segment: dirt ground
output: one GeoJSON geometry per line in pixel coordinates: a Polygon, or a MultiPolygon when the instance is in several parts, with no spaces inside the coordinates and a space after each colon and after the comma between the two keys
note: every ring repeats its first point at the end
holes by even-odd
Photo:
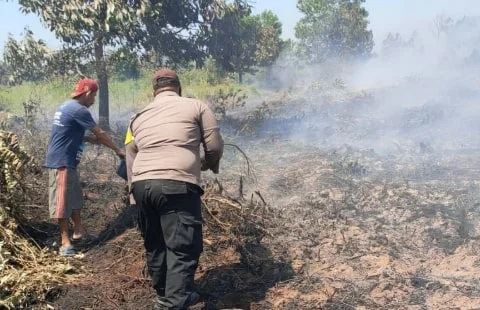
{"type": "Polygon", "coordinates": [[[280,212],[277,222],[282,223],[275,232],[276,240],[288,245],[291,262],[295,275],[290,281],[278,285],[266,295],[274,309],[480,309],[479,236],[479,193],[478,170],[461,170],[459,159],[473,168],[478,167],[479,154],[450,161],[446,159],[435,167],[419,167],[407,160],[402,163],[403,154],[399,154],[395,166],[370,154],[354,154],[349,150],[323,153],[313,148],[303,148],[292,154],[293,144],[280,142],[258,157],[270,160],[260,162],[259,170],[267,169],[274,162],[281,175],[275,175],[267,185],[262,190],[269,197],[274,197],[280,212]],[[380,164],[394,168],[385,169],[380,164]]]}
{"type": "MultiPolygon", "coordinates": [[[[458,162],[446,159],[436,167],[421,168],[395,158],[388,163],[373,155],[342,150],[324,154],[314,147],[296,147],[296,152],[291,151],[294,145],[288,141],[251,143],[246,150],[255,164],[255,183],[252,176],[244,176],[244,195],[247,201],[253,197],[254,188],[265,200],[268,219],[265,226],[268,231],[263,237],[240,248],[225,236],[224,243],[213,242],[206,237],[206,251],[202,256],[196,279],[204,298],[202,309],[480,309],[480,265],[479,186],[476,172],[471,170],[460,172],[458,162]],[[355,164],[356,156],[361,160],[355,164]]],[[[107,164],[102,178],[89,178],[91,171],[98,171],[99,167],[82,167],[86,202],[84,217],[88,231],[98,236],[100,241],[84,251],[82,256],[67,260],[76,268],[70,284],[52,288],[49,294],[49,307],[56,309],[150,309],[154,296],[145,269],[143,245],[135,223],[136,210],[124,204],[124,183],[111,173],[107,164]]],[[[231,169],[218,177],[219,184],[223,184],[223,193],[232,196],[239,195],[239,175],[244,167],[235,151],[227,149],[225,165],[231,169]]],[[[36,226],[36,240],[55,250],[56,226],[43,220],[47,217],[44,209],[37,209],[38,214],[32,214],[32,218],[42,219],[36,226]]],[[[463,157],[473,168],[479,164],[478,156],[463,157]]],[[[221,234],[207,232],[207,236],[221,238],[221,234]]]]}
{"type": "MultiPolygon", "coordinates": [[[[425,127],[448,114],[425,109],[404,112],[385,128],[384,121],[372,118],[367,96],[332,103],[331,98],[314,100],[326,104],[302,110],[306,101],[281,95],[278,106],[283,119],[275,116],[275,103],[261,106],[261,114],[254,112],[247,129],[262,131],[254,137],[234,134],[235,128],[226,128],[226,141],[241,146],[255,167],[249,167],[240,151],[231,146],[226,147],[221,173],[216,176],[207,173],[204,177],[211,186],[205,199],[205,249],[195,278],[203,297],[201,306],[205,309],[295,310],[300,309],[356,310],[371,309],[480,309],[480,144],[469,134],[453,140],[442,139],[442,135],[431,137],[439,127],[425,127]],[[374,135],[386,134],[381,146],[390,147],[390,153],[383,153],[368,147],[374,135]],[[402,134],[399,141],[386,139],[393,129],[402,134]],[[291,101],[289,107],[283,107],[286,99],[291,101]]],[[[33,309],[150,309],[155,297],[146,274],[143,245],[135,223],[135,210],[125,203],[125,184],[113,172],[116,163],[101,150],[95,148],[87,152],[80,169],[86,198],[84,221],[89,232],[100,237],[98,242],[85,250],[81,256],[64,260],[74,267],[67,284],[51,288],[47,295],[47,303],[36,305],[33,309]]],[[[47,208],[32,208],[30,233],[39,244],[55,250],[58,246],[57,226],[48,219],[47,208]]],[[[46,195],[38,204],[45,205],[46,195]]]]}
{"type": "MultiPolygon", "coordinates": [[[[84,190],[85,206],[83,218],[88,233],[98,236],[98,241],[91,245],[82,249],[82,253],[72,258],[65,258],[65,262],[73,267],[67,284],[51,288],[47,295],[47,302],[35,305],[32,309],[152,309],[155,296],[146,269],[143,242],[136,225],[136,209],[125,202],[126,194],[125,182],[115,175],[112,168],[116,166],[112,156],[101,155],[101,150],[91,150],[79,169],[84,190]],[[92,165],[96,161],[100,164],[92,165]]],[[[272,213],[263,211],[244,199],[229,198],[215,188],[222,185],[212,182],[212,187],[207,186],[204,201],[208,207],[208,213],[204,215],[204,233],[205,247],[196,276],[196,281],[202,296],[201,309],[270,309],[271,305],[266,298],[268,290],[284,280],[292,278],[293,272],[283,252],[272,253],[273,247],[269,248],[260,241],[266,233],[258,230],[254,221],[249,222],[248,217],[272,213]],[[234,224],[230,216],[236,216],[245,223],[234,224]],[[254,206],[251,210],[241,204],[254,206]]],[[[40,246],[50,248],[52,252],[57,250],[59,241],[57,227],[54,221],[48,219],[47,209],[40,206],[46,198],[46,192],[43,197],[38,197],[40,207],[32,208],[29,217],[28,232],[40,246]]]]}

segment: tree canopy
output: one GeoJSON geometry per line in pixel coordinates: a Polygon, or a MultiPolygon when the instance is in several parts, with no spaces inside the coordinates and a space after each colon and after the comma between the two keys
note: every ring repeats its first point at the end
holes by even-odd
{"type": "Polygon", "coordinates": [[[195,54],[195,40],[188,40],[189,31],[197,26],[202,20],[201,16],[214,18],[220,10],[223,1],[217,0],[125,0],[19,0],[23,13],[36,13],[43,23],[51,30],[64,42],[74,46],[92,51],[96,62],[95,66],[100,88],[99,105],[100,122],[104,127],[108,127],[109,117],[108,75],[104,47],[122,44],[132,48],[138,47],[155,50],[177,60],[184,56],[189,57],[195,54]]]}
{"type": "Polygon", "coordinates": [[[339,57],[345,59],[356,57],[362,57],[370,55],[373,48],[373,38],[372,31],[367,29],[368,23],[368,13],[362,5],[366,0],[298,0],[297,7],[304,15],[295,27],[295,35],[299,42],[299,46],[308,61],[315,63],[320,62],[332,57],[339,57]]]}
{"type": "Polygon", "coordinates": [[[23,13],[34,13],[38,15],[45,26],[55,33],[63,42],[76,46],[88,48],[93,51],[96,63],[96,71],[99,83],[99,106],[100,124],[104,127],[109,127],[109,102],[107,69],[104,54],[104,47],[109,44],[113,45],[124,41],[129,42],[137,42],[137,35],[143,30],[141,21],[144,16],[156,14],[161,10],[161,4],[152,1],[142,0],[123,1],[119,0],[29,0],[19,0],[23,13]]]}
{"type": "Polygon", "coordinates": [[[6,70],[8,73],[8,80],[10,84],[15,84],[21,81],[38,81],[42,79],[44,75],[44,70],[48,65],[48,61],[47,54],[49,50],[45,43],[41,40],[36,40],[33,35],[32,31],[27,28],[26,27],[23,39],[20,41],[15,40],[13,37],[9,36],[7,43],[4,47],[3,58],[6,70]]]}
{"type": "MultiPolygon", "coordinates": [[[[65,66],[76,66],[74,58],[89,62],[93,57],[96,77],[99,82],[99,108],[100,124],[108,128],[109,118],[108,74],[114,73],[119,78],[130,78],[138,76],[139,61],[158,67],[166,65],[177,68],[193,66],[201,67],[210,56],[223,71],[239,73],[240,80],[244,72],[253,72],[255,68],[272,64],[278,56],[284,44],[280,37],[282,32],[282,25],[277,16],[271,11],[266,11],[258,15],[252,15],[251,5],[248,0],[112,0],[18,0],[22,12],[36,14],[44,25],[53,32],[61,40],[68,51],[58,51],[54,54],[70,60],[57,68],[64,73],[69,71],[65,66]],[[120,50],[109,53],[118,46],[120,50]]],[[[39,41],[36,47],[41,48],[43,42],[39,41]]],[[[42,61],[40,55],[35,60],[42,61]]]]}
{"type": "Polygon", "coordinates": [[[282,41],[280,37],[282,25],[277,16],[270,11],[266,11],[259,15],[251,15],[251,5],[247,2],[239,1],[235,1],[226,5],[223,14],[211,20],[210,24],[206,25],[202,28],[205,45],[207,48],[207,53],[217,60],[218,63],[224,70],[238,73],[240,82],[242,81],[242,73],[251,72],[255,66],[263,66],[271,64],[278,56],[282,45],[282,41]]]}
{"type": "Polygon", "coordinates": [[[255,56],[257,65],[264,66],[270,66],[278,57],[281,50],[285,45],[281,38],[282,30],[282,24],[277,16],[271,10],[267,10],[254,17],[257,21],[258,31],[257,43],[255,56]]]}

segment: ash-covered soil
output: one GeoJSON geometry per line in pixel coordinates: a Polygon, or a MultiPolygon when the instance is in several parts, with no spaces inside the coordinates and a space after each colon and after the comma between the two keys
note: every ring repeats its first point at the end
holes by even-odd
{"type": "Polygon", "coordinates": [[[319,149],[280,142],[249,146],[257,150],[251,159],[256,163],[258,182],[269,202],[279,211],[275,219],[276,227],[271,228],[274,237],[264,242],[287,245],[295,277],[269,291],[268,297],[275,309],[478,309],[480,304],[480,274],[478,267],[480,262],[479,225],[480,190],[478,178],[479,154],[453,158],[446,157],[433,166],[380,157],[368,152],[357,152],[347,149],[325,152],[319,149]]]}
{"type": "MultiPolygon", "coordinates": [[[[478,112],[470,113],[458,105],[428,101],[399,108],[393,113],[378,113],[378,98],[366,92],[350,93],[341,85],[312,84],[301,90],[302,96],[291,90],[272,94],[269,99],[228,114],[222,124],[227,142],[239,146],[253,163],[253,168],[235,147],[227,145],[220,175],[204,174],[209,190],[205,198],[205,249],[196,278],[204,299],[201,306],[207,309],[480,309],[480,180],[480,153],[478,140],[473,139],[479,128],[471,127],[472,119],[478,112]],[[454,123],[445,121],[456,115],[454,123]]],[[[143,245],[135,223],[135,210],[126,206],[124,184],[112,173],[114,163],[94,148],[80,169],[87,199],[85,222],[89,231],[100,236],[100,241],[85,251],[84,256],[69,261],[77,268],[68,285],[52,288],[49,306],[58,309],[150,309],[154,296],[145,272],[143,245]]],[[[52,244],[57,227],[43,223],[48,232],[38,237],[46,245],[52,244]]],[[[48,218],[45,209],[38,214],[39,218],[48,218]]]]}
{"type": "MultiPolygon", "coordinates": [[[[377,99],[368,95],[339,90],[335,93],[298,100],[294,91],[280,94],[290,104],[264,104],[260,107],[270,113],[255,123],[250,115],[251,128],[259,128],[260,141],[244,140],[240,142],[255,164],[257,188],[277,212],[271,238],[263,242],[287,246],[295,277],[272,288],[266,296],[274,309],[480,309],[480,246],[479,242],[480,232],[480,148],[476,136],[480,127],[472,125],[472,120],[479,112],[472,112],[468,102],[434,102],[430,100],[397,108],[395,115],[380,114],[377,99]]],[[[225,181],[240,173],[245,164],[235,150],[230,155],[225,181]]]]}

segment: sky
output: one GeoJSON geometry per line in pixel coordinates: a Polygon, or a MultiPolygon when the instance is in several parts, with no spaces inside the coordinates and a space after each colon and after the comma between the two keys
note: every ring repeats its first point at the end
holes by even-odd
{"type": "MultiPolygon", "coordinates": [[[[445,14],[453,18],[460,18],[466,15],[480,15],[480,1],[476,0],[367,0],[365,6],[369,13],[370,27],[374,34],[374,39],[378,46],[381,41],[390,32],[398,32],[404,35],[409,35],[418,27],[427,27],[437,14],[445,14]]],[[[0,51],[11,33],[17,39],[21,37],[24,28],[28,26],[34,33],[37,38],[42,39],[51,47],[56,48],[59,44],[53,33],[43,27],[36,15],[24,15],[19,10],[19,5],[14,1],[7,2],[0,0],[0,51]]],[[[279,18],[283,24],[283,38],[294,38],[294,26],[302,16],[296,7],[297,0],[252,0],[254,15],[268,9],[273,11],[279,18]]]]}

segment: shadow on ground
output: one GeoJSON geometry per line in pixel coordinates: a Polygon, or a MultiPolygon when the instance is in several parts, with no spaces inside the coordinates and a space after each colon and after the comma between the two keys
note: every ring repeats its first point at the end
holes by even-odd
{"type": "Polygon", "coordinates": [[[214,266],[203,272],[197,281],[200,292],[205,296],[205,309],[272,309],[272,305],[265,301],[268,290],[273,287],[278,283],[292,278],[294,274],[290,262],[276,260],[270,250],[259,243],[250,243],[236,249],[239,256],[238,262],[227,263],[229,255],[222,254],[222,251],[206,253],[207,259],[211,261],[205,265],[214,266]]]}

